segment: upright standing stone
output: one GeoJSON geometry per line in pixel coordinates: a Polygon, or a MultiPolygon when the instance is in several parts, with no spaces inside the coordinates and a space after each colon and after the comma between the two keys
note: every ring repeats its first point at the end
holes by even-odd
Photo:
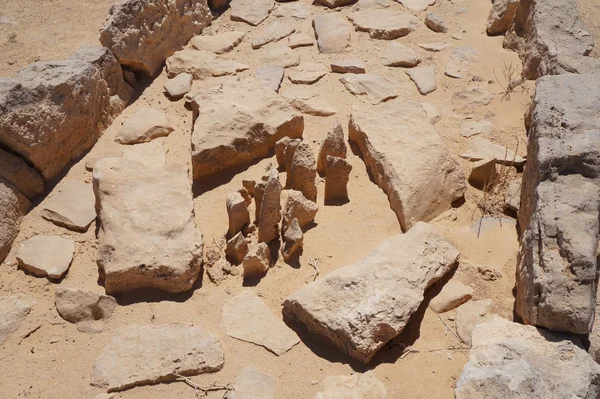
{"type": "Polygon", "coordinates": [[[282,231],[284,234],[293,219],[297,219],[299,223],[300,228],[303,229],[313,222],[318,211],[318,207],[316,203],[307,199],[300,191],[293,190],[289,190],[287,199],[284,210],[282,225],[282,231]]]}
{"type": "Polygon", "coordinates": [[[249,225],[250,221],[249,211],[246,203],[242,195],[238,192],[234,192],[229,194],[226,200],[226,205],[229,223],[228,236],[232,237],[249,225]]]}
{"type": "Polygon", "coordinates": [[[332,203],[347,200],[348,198],[348,194],[347,187],[352,167],[345,159],[328,155],[327,158],[327,162],[324,199],[326,203],[332,203]]]}
{"type": "Polygon", "coordinates": [[[256,244],[250,247],[248,252],[243,260],[243,278],[254,277],[258,277],[264,275],[270,267],[271,259],[269,248],[266,243],[262,242],[263,243],[256,244]]]}
{"type": "Polygon", "coordinates": [[[271,12],[275,4],[274,0],[231,0],[231,20],[245,22],[253,26],[257,26],[267,18],[271,12]]]}
{"type": "Polygon", "coordinates": [[[290,188],[302,192],[305,197],[315,203],[317,196],[317,191],[315,179],[317,174],[315,157],[313,151],[307,143],[300,143],[295,151],[292,163],[288,172],[290,180],[290,188]]]}
{"type": "Polygon", "coordinates": [[[278,177],[271,177],[266,181],[265,191],[262,199],[258,227],[258,242],[264,242],[268,244],[279,237],[279,223],[281,219],[281,212],[280,199],[282,187],[278,177]]]}
{"type": "Polygon", "coordinates": [[[284,234],[284,247],[282,252],[285,262],[289,261],[303,246],[303,233],[296,218],[294,218],[288,226],[284,234]]]}
{"type": "Polygon", "coordinates": [[[228,260],[237,265],[237,264],[241,263],[243,259],[248,251],[248,244],[241,231],[233,237],[227,241],[226,251],[225,252],[228,260]]]}
{"type": "Polygon", "coordinates": [[[317,161],[317,170],[321,177],[325,175],[327,164],[327,157],[329,155],[340,158],[346,158],[347,150],[344,138],[344,132],[340,122],[336,120],[331,129],[328,133],[320,148],[317,161]]]}

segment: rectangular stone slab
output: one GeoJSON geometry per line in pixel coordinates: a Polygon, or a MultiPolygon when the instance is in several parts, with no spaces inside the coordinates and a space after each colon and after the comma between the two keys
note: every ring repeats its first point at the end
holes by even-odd
{"type": "Polygon", "coordinates": [[[459,251],[432,231],[433,227],[420,221],[407,233],[391,237],[366,257],[354,264],[343,267],[304,287],[285,301],[283,311],[285,316],[303,323],[310,331],[324,337],[339,349],[362,363],[368,363],[380,348],[401,333],[422,302],[425,290],[445,275],[459,259],[459,251]]]}
{"type": "Polygon", "coordinates": [[[429,221],[450,208],[452,203],[463,196],[466,189],[465,178],[458,164],[450,155],[449,151],[431,124],[423,107],[416,102],[390,102],[371,107],[365,105],[354,109],[350,116],[349,129],[349,139],[358,145],[367,168],[377,185],[386,193],[403,231],[407,230],[418,221],[429,221]]]}
{"type": "Polygon", "coordinates": [[[178,164],[171,164],[163,167],[151,168],[144,164],[124,158],[106,158],[97,162],[94,169],[93,180],[100,226],[98,237],[99,242],[97,264],[104,278],[107,294],[143,288],[153,288],[171,292],[179,292],[191,289],[199,274],[202,260],[202,236],[195,226],[191,187],[186,166],[178,164]]]}

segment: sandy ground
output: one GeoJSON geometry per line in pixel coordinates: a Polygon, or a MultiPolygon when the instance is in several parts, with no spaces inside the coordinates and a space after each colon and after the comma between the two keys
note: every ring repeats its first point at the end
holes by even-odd
{"type": "Polygon", "coordinates": [[[577,5],[579,12],[580,17],[582,21],[593,35],[595,40],[595,46],[593,50],[590,55],[596,57],[600,57],[600,10],[596,1],[594,0],[577,0],[577,5]]]}
{"type": "MultiPolygon", "coordinates": [[[[28,275],[17,269],[13,251],[1,267],[0,295],[22,292],[34,297],[38,302],[24,324],[0,349],[0,396],[7,398],[92,398],[102,391],[89,385],[91,371],[96,358],[118,328],[132,324],[163,324],[173,322],[200,325],[215,333],[225,348],[225,366],[221,372],[191,378],[200,385],[233,382],[239,371],[250,364],[276,377],[276,398],[312,398],[324,377],[373,369],[388,391],[388,398],[452,398],[455,383],[467,359],[468,353],[427,306],[428,301],[442,286],[435,287],[401,336],[384,347],[368,367],[357,365],[325,343],[297,329],[302,342],[280,358],[262,348],[227,337],[220,327],[221,307],[231,298],[245,289],[241,276],[231,277],[217,287],[205,276],[192,292],[180,295],[146,296],[128,294],[117,297],[120,305],[101,334],[85,335],[58,316],[53,303],[55,283],[28,275]],[[414,351],[403,355],[402,344],[414,351]]],[[[468,148],[469,140],[460,135],[460,124],[467,118],[492,121],[498,128],[486,137],[524,155],[526,146],[523,116],[533,90],[514,92],[509,101],[501,101],[504,82],[502,71],[505,65],[520,65],[517,55],[502,49],[502,37],[487,38],[485,29],[490,3],[475,0],[453,1],[440,0],[431,10],[440,13],[450,26],[449,34],[437,34],[424,27],[397,41],[415,46],[419,43],[444,41],[450,45],[440,53],[429,53],[419,49],[425,66],[436,66],[439,89],[425,97],[420,95],[402,68],[386,68],[378,61],[387,41],[371,40],[366,32],[353,32],[351,52],[341,57],[356,57],[365,61],[369,72],[379,73],[396,81],[402,88],[402,95],[393,101],[413,100],[432,102],[444,115],[435,127],[468,176],[471,163],[457,157],[468,148]],[[445,77],[443,71],[452,49],[464,45],[476,47],[481,53],[479,62],[474,65],[469,78],[458,80],[445,77]],[[476,86],[487,86],[495,98],[488,106],[457,109],[450,99],[455,92],[476,86]],[[450,37],[460,33],[459,41],[450,37]]],[[[314,271],[308,264],[309,257],[319,259],[319,270],[324,274],[361,259],[388,237],[400,233],[399,225],[385,195],[370,179],[360,158],[350,151],[349,160],[353,167],[349,188],[350,202],[342,206],[323,206],[323,183],[319,184],[319,210],[315,226],[305,234],[305,245],[299,268],[291,267],[280,260],[253,290],[261,296],[276,315],[281,315],[281,301],[305,284],[314,271]]],[[[461,250],[461,260],[453,278],[475,287],[475,299],[493,298],[495,312],[512,320],[514,274],[518,246],[516,227],[509,223],[486,230],[479,237],[470,227],[482,215],[476,206],[482,197],[482,192],[469,186],[464,203],[433,221],[438,231],[461,250]],[[485,281],[477,270],[480,265],[497,271],[503,276],[495,281],[485,281]]],[[[167,76],[163,73],[112,125],[88,155],[121,147],[113,140],[121,123],[141,106],[153,106],[165,110],[177,129],[165,140],[169,148],[168,162],[190,163],[189,144],[193,114],[184,107],[184,101],[171,102],[161,92],[167,76]]],[[[95,262],[97,246],[93,226],[84,234],[70,232],[42,219],[38,205],[25,219],[15,245],[36,234],[55,234],[72,236],[77,244],[73,264],[60,285],[104,292],[97,282],[98,274],[95,262]]],[[[203,233],[206,250],[227,231],[226,195],[240,187],[243,178],[259,179],[266,165],[275,157],[262,161],[195,198],[196,222],[203,233]]],[[[330,74],[314,84],[338,110],[337,115],[325,118],[305,115],[305,139],[316,153],[336,117],[341,121],[347,135],[348,118],[352,105],[364,103],[345,90],[337,74],[330,74]]],[[[195,398],[193,389],[178,382],[137,388],[114,394],[116,398],[195,398]]],[[[16,39],[27,44],[17,62],[28,63],[34,55],[45,59],[71,52],[70,44],[54,52],[34,38],[46,27],[36,26],[29,37],[24,15],[16,39]]],[[[108,10],[108,2],[102,1],[90,7],[72,9],[75,15],[69,24],[89,31],[90,38],[96,38],[95,26],[104,19],[91,16],[98,9],[108,10]]],[[[239,75],[241,79],[251,76],[258,65],[250,45],[251,33],[242,44],[226,56],[249,64],[253,68],[239,75]]],[[[211,29],[214,33],[235,29],[252,32],[258,30],[243,23],[231,22],[228,11],[213,23],[211,29]]],[[[329,62],[340,55],[322,55],[313,47],[297,49],[303,61],[329,62]]],[[[63,181],[76,179],[91,182],[91,173],[84,169],[85,158],[69,170],[63,181]]],[[[310,31],[310,20],[293,22],[298,29],[310,31]]],[[[15,68],[2,62],[0,74],[11,73],[15,68]]],[[[441,316],[452,327],[453,311],[441,316]]],[[[285,78],[281,92],[285,93],[293,85],[285,78]]],[[[14,5],[1,11],[7,16],[18,8],[14,5]]],[[[403,9],[400,4],[389,2],[393,9],[403,9]]],[[[322,8],[314,6],[314,13],[327,12],[322,8]]],[[[346,16],[350,10],[345,8],[339,13],[346,16]]],[[[223,394],[213,394],[210,398],[220,398],[223,394]]]]}

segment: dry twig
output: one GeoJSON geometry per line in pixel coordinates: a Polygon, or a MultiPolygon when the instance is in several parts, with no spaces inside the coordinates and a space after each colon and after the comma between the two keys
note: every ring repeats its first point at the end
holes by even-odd
{"type": "Polygon", "coordinates": [[[465,344],[464,342],[453,329],[449,327],[445,321],[438,315],[438,318],[446,328],[448,330],[463,344],[465,344]]]}
{"type": "Polygon", "coordinates": [[[176,377],[179,381],[183,382],[194,389],[197,398],[207,397],[208,392],[221,391],[225,391],[223,397],[224,399],[228,392],[233,391],[233,388],[229,384],[225,385],[217,385],[214,383],[211,385],[203,387],[196,384],[188,378],[176,372],[173,372],[172,375],[176,377]]]}
{"type": "Polygon", "coordinates": [[[308,280],[312,279],[312,281],[315,281],[317,277],[318,277],[320,273],[318,267],[319,260],[320,259],[316,258],[309,257],[309,259],[308,263],[315,271],[315,273],[305,281],[308,282],[308,280]]]}
{"type": "Polygon", "coordinates": [[[217,240],[216,240],[214,236],[212,237],[213,239],[214,244],[218,247],[221,252],[223,252],[223,248],[222,247],[217,240]]]}
{"type": "Polygon", "coordinates": [[[520,87],[522,92],[528,92],[528,88],[524,85],[526,80],[522,75],[518,73],[518,67],[513,65],[512,61],[510,64],[504,64],[502,72],[503,77],[506,81],[506,85],[503,85],[500,80],[497,76],[494,69],[494,75],[498,84],[502,87],[503,93],[501,98],[501,102],[510,101],[511,95],[515,90],[516,88],[520,87]]]}

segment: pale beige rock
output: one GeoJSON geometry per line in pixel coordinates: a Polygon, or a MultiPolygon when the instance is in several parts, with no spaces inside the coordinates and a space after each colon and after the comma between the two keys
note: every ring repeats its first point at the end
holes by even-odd
{"type": "Polygon", "coordinates": [[[440,33],[448,33],[448,27],[446,23],[440,15],[436,13],[427,13],[425,20],[425,25],[430,29],[435,32],[440,33]]]}
{"type": "Polygon", "coordinates": [[[261,206],[266,186],[266,182],[262,181],[259,181],[255,186],[255,223],[258,223],[260,216],[261,206]]]}
{"type": "Polygon", "coordinates": [[[275,66],[283,68],[289,68],[300,64],[300,55],[295,51],[287,46],[276,43],[265,46],[256,52],[258,62],[266,66],[275,66]]]}
{"type": "Polygon", "coordinates": [[[472,332],[478,324],[491,320],[492,316],[490,312],[493,304],[491,299],[482,299],[484,300],[470,301],[462,305],[457,308],[455,320],[456,324],[456,332],[462,341],[469,346],[471,346],[472,338],[472,332]]]}
{"type": "Polygon", "coordinates": [[[242,31],[226,31],[211,36],[207,35],[199,35],[192,38],[189,43],[194,49],[204,51],[212,52],[216,54],[222,54],[231,51],[241,43],[245,37],[246,33],[242,31]]]}
{"type": "Polygon", "coordinates": [[[138,162],[144,165],[148,168],[162,167],[166,165],[166,160],[168,149],[164,138],[159,138],[147,143],[138,144],[125,147],[122,152],[122,158],[138,162]]]}
{"type": "MultiPolygon", "coordinates": [[[[293,139],[288,142],[286,146],[284,151],[283,158],[285,166],[284,170],[289,173],[291,166],[295,152],[298,146],[302,141],[301,139],[293,139]]],[[[286,179],[286,187],[289,188],[290,182],[290,177],[288,173],[286,179]]]]}
{"type": "Polygon", "coordinates": [[[386,66],[395,67],[413,67],[420,63],[421,59],[417,52],[409,46],[396,42],[390,42],[386,47],[381,57],[381,63],[386,66]]]}
{"type": "Polygon", "coordinates": [[[332,13],[325,13],[314,16],[313,24],[319,52],[324,54],[339,53],[343,52],[350,46],[351,30],[351,25],[340,16],[332,13]]]}
{"type": "Polygon", "coordinates": [[[439,52],[443,50],[448,47],[448,43],[435,42],[433,43],[425,43],[419,44],[420,47],[427,51],[434,52],[439,52]]]}
{"type": "Polygon", "coordinates": [[[315,0],[315,3],[323,5],[332,8],[348,5],[354,2],[356,0],[315,0]]]}
{"type": "Polygon", "coordinates": [[[486,158],[481,160],[477,161],[472,165],[470,174],[468,179],[470,184],[477,188],[484,189],[486,185],[492,183],[497,176],[498,172],[496,166],[497,162],[495,158],[486,158]]]}
{"type": "Polygon", "coordinates": [[[473,161],[492,158],[496,159],[496,163],[507,165],[514,165],[516,166],[525,164],[525,159],[521,157],[505,147],[494,143],[482,137],[476,137],[471,140],[470,146],[470,150],[460,155],[463,158],[473,161]]]}
{"type": "Polygon", "coordinates": [[[62,184],[54,190],[52,196],[43,203],[42,212],[42,217],[60,226],[76,231],[85,232],[96,217],[94,192],[92,185],[76,180],[70,180],[62,184]]]}
{"type": "Polygon", "coordinates": [[[196,79],[202,80],[212,77],[219,77],[227,75],[234,75],[239,72],[249,69],[248,65],[217,55],[211,52],[191,49],[185,49],[176,52],[166,60],[166,69],[169,77],[174,77],[181,73],[189,73],[196,79]]]}
{"type": "Polygon", "coordinates": [[[234,264],[240,264],[243,260],[248,251],[248,244],[241,231],[235,235],[235,236],[228,240],[225,253],[228,259],[234,264]]]}
{"type": "Polygon", "coordinates": [[[445,75],[454,78],[465,78],[474,63],[476,63],[479,59],[479,50],[468,46],[460,47],[453,50],[446,66],[445,75]]]}
{"type": "Polygon", "coordinates": [[[85,157],[85,167],[87,171],[92,171],[96,163],[103,158],[107,158],[114,157],[118,158],[122,156],[122,150],[108,149],[105,150],[101,149],[96,152],[93,151],[85,157]]]}
{"type": "Polygon", "coordinates": [[[117,305],[116,301],[113,297],[99,294],[89,291],[85,291],[73,288],[57,287],[55,293],[55,305],[58,312],[63,319],[69,322],[77,325],[78,331],[86,333],[98,333],[102,331],[106,321],[111,318],[113,312],[117,305]]]}
{"type": "Polygon", "coordinates": [[[275,147],[275,143],[283,137],[297,138],[302,137],[304,126],[303,116],[297,114],[287,101],[265,86],[262,82],[252,79],[237,82],[225,83],[218,89],[198,92],[193,99],[192,106],[196,115],[192,137],[192,159],[195,179],[205,179],[264,157],[275,147]]]}
{"type": "Polygon", "coordinates": [[[522,179],[515,179],[510,182],[507,188],[505,199],[505,208],[514,212],[518,212],[520,207],[521,189],[522,179]]]}
{"type": "Polygon", "coordinates": [[[478,105],[483,106],[488,105],[492,101],[493,97],[489,91],[485,88],[481,87],[476,87],[469,89],[460,91],[456,93],[452,96],[452,100],[457,103],[461,103],[469,107],[474,105],[478,105]]]}
{"type": "Polygon", "coordinates": [[[224,362],[224,354],[220,342],[210,333],[200,326],[186,326],[179,324],[170,324],[166,325],[132,325],[118,329],[111,340],[104,348],[94,365],[91,378],[91,385],[104,388],[110,392],[123,390],[137,386],[168,382],[178,379],[173,373],[190,376],[206,373],[216,372],[222,369],[224,362]]]}
{"type": "Polygon", "coordinates": [[[393,82],[386,78],[376,74],[344,74],[340,79],[348,91],[355,95],[360,96],[359,98],[365,97],[367,101],[375,105],[399,96],[399,91],[394,82],[393,82]]]}
{"type": "Polygon", "coordinates": [[[299,225],[298,221],[295,217],[289,224],[284,234],[284,246],[282,252],[285,262],[289,261],[303,246],[303,238],[304,238],[302,230],[299,225]]]}
{"type": "Polygon", "coordinates": [[[503,35],[509,28],[513,21],[519,2],[518,0],[496,0],[492,2],[492,8],[489,13],[486,30],[488,35],[503,35]]]}
{"type": "Polygon", "coordinates": [[[329,131],[326,138],[321,145],[317,160],[317,170],[321,177],[325,175],[327,164],[327,156],[329,155],[341,158],[346,158],[347,153],[347,149],[344,137],[344,132],[340,122],[336,120],[329,131]]]}
{"type": "Polygon", "coordinates": [[[329,68],[326,67],[326,65],[320,63],[306,62],[307,63],[302,63],[295,67],[288,70],[288,78],[292,83],[297,84],[313,84],[319,80],[329,72],[329,68]]]}
{"type": "Polygon", "coordinates": [[[60,279],[67,271],[73,259],[75,248],[75,242],[70,238],[65,238],[57,236],[37,235],[21,243],[16,253],[16,257],[19,267],[39,277],[48,277],[52,279],[60,279]]]}
{"type": "Polygon", "coordinates": [[[34,299],[22,294],[18,294],[16,295],[6,296],[0,297],[0,345],[2,345],[14,332],[18,330],[20,326],[30,312],[32,307],[35,303],[34,299]]]}
{"type": "Polygon", "coordinates": [[[226,206],[229,224],[228,232],[228,236],[232,237],[242,230],[250,224],[250,218],[248,208],[245,200],[241,194],[237,192],[228,194],[226,201],[226,206]]]}
{"type": "Polygon", "coordinates": [[[256,50],[269,43],[278,41],[284,38],[289,36],[295,32],[295,28],[287,23],[276,20],[276,21],[263,28],[255,34],[251,42],[252,48],[256,50]]]}
{"type": "Polygon", "coordinates": [[[160,137],[167,136],[175,130],[163,111],[148,107],[143,107],[138,110],[124,122],[121,129],[117,134],[115,140],[122,144],[132,144],[148,142],[155,138],[160,137]]]}
{"type": "Polygon", "coordinates": [[[276,92],[279,92],[280,87],[282,83],[284,75],[284,68],[277,66],[261,66],[256,69],[255,75],[255,79],[266,82],[267,86],[272,89],[276,92]]]}
{"type": "Polygon", "coordinates": [[[316,165],[316,160],[313,152],[309,145],[303,142],[299,144],[295,151],[291,165],[288,172],[289,180],[289,187],[293,190],[298,190],[309,200],[316,202],[317,192],[315,179],[317,174],[316,165]]]}
{"type": "Polygon", "coordinates": [[[192,74],[185,73],[181,73],[176,76],[168,81],[164,86],[165,91],[169,97],[176,100],[181,98],[191,90],[193,78],[192,74]]]}
{"type": "Polygon", "coordinates": [[[316,116],[330,116],[336,114],[337,110],[328,100],[324,98],[319,89],[313,89],[308,86],[295,85],[284,93],[283,96],[287,98],[292,106],[299,111],[305,114],[316,116]]]}
{"type": "Polygon", "coordinates": [[[279,238],[279,223],[281,219],[281,212],[280,199],[282,188],[277,175],[269,178],[266,183],[264,192],[261,203],[259,219],[258,220],[258,242],[264,242],[268,244],[279,238]]]}
{"type": "Polygon", "coordinates": [[[359,1],[355,4],[359,10],[361,9],[382,8],[387,8],[391,5],[389,0],[357,0],[359,1]]]}
{"type": "Polygon", "coordinates": [[[275,149],[276,159],[278,167],[285,170],[285,152],[286,148],[290,142],[291,140],[290,138],[286,136],[276,142],[275,149]]]}
{"type": "Polygon", "coordinates": [[[445,284],[440,293],[430,301],[429,306],[435,313],[445,313],[463,304],[472,298],[474,292],[472,288],[458,281],[452,280],[445,284]]]}
{"type": "Polygon", "coordinates": [[[369,363],[378,350],[401,333],[423,300],[424,291],[445,275],[458,260],[459,254],[455,248],[432,231],[433,227],[424,223],[418,223],[405,234],[400,234],[388,239],[366,257],[354,264],[340,268],[309,284],[285,300],[283,310],[285,316],[303,323],[312,332],[324,337],[340,350],[362,363],[369,363]]]}
{"type": "Polygon", "coordinates": [[[17,188],[25,197],[31,199],[43,193],[44,191],[44,182],[40,174],[19,157],[5,151],[0,148],[0,178],[17,188]]]}
{"type": "Polygon", "coordinates": [[[279,2],[274,9],[271,14],[272,15],[277,18],[292,18],[300,20],[309,19],[312,15],[313,8],[310,4],[294,1],[296,2],[289,2],[283,3],[279,2]]]}
{"type": "Polygon", "coordinates": [[[310,34],[304,32],[300,32],[293,35],[289,36],[288,41],[288,46],[293,49],[300,47],[308,47],[314,45],[314,37],[310,34]]]}
{"type": "Polygon", "coordinates": [[[321,392],[316,394],[313,399],[383,399],[387,398],[387,391],[383,383],[377,379],[373,371],[369,371],[363,374],[357,373],[347,376],[343,375],[335,376],[330,376],[324,379],[321,392]]]}
{"type": "Polygon", "coordinates": [[[424,102],[425,103],[421,103],[421,105],[425,110],[431,124],[434,125],[440,121],[442,116],[441,112],[433,104],[424,102]]]}
{"type": "Polygon", "coordinates": [[[0,178],[0,263],[4,261],[10,250],[13,242],[16,238],[19,232],[21,222],[23,217],[27,212],[31,205],[30,201],[17,189],[14,186],[0,178]]]}
{"type": "Polygon", "coordinates": [[[419,20],[411,14],[394,10],[380,9],[368,9],[351,13],[348,17],[353,23],[357,30],[368,32],[371,38],[376,39],[392,40],[407,35],[420,26],[419,20]]]}
{"type": "Polygon", "coordinates": [[[233,389],[228,396],[228,399],[275,399],[275,379],[271,375],[263,373],[257,370],[252,366],[248,366],[241,370],[240,374],[237,377],[233,389]]]}
{"type": "Polygon", "coordinates": [[[318,207],[316,203],[307,199],[300,191],[293,190],[289,190],[289,192],[284,209],[282,225],[282,230],[284,233],[293,219],[297,219],[301,229],[305,229],[309,224],[313,222],[318,211],[318,207]]]}
{"type": "Polygon", "coordinates": [[[324,200],[326,204],[340,202],[348,199],[348,194],[347,187],[352,167],[345,159],[328,155],[327,160],[325,187],[324,200]]]}
{"type": "Polygon", "coordinates": [[[98,252],[97,261],[107,294],[144,288],[152,288],[172,292],[188,291],[197,279],[201,268],[203,243],[201,231],[196,230],[191,186],[186,165],[170,164],[164,167],[148,169],[138,162],[126,159],[106,158],[97,163],[93,173],[94,187],[100,225],[98,236],[98,252]]]}
{"type": "Polygon", "coordinates": [[[274,0],[231,0],[230,6],[231,8],[231,20],[245,22],[253,26],[257,26],[267,18],[271,12],[275,4],[274,0]]]}
{"type": "Polygon", "coordinates": [[[424,11],[430,6],[434,5],[436,2],[436,0],[395,0],[399,2],[407,8],[412,11],[421,12],[419,11],[424,11]]]}
{"type": "Polygon", "coordinates": [[[433,67],[416,67],[418,68],[413,68],[405,72],[409,77],[415,84],[420,94],[425,95],[429,94],[437,89],[435,70],[433,67]]]}
{"type": "Polygon", "coordinates": [[[271,257],[269,249],[266,243],[253,244],[249,249],[242,262],[243,270],[242,274],[244,278],[259,277],[265,274],[269,269],[271,261],[271,257]]]}
{"type": "Polygon", "coordinates": [[[348,73],[365,74],[365,65],[362,60],[354,59],[344,59],[335,61],[330,64],[331,71],[337,73],[348,73]]]}
{"type": "Polygon", "coordinates": [[[468,121],[461,124],[461,135],[468,138],[469,137],[480,134],[488,134],[495,130],[495,126],[491,122],[487,121],[468,121]]]}
{"type": "Polygon", "coordinates": [[[229,301],[224,305],[221,317],[221,326],[227,335],[240,340],[262,346],[279,357],[301,341],[294,332],[290,330],[280,318],[275,316],[260,297],[250,290],[246,290],[229,301]]]}
{"type": "Polygon", "coordinates": [[[386,193],[403,231],[407,230],[418,221],[428,221],[449,209],[452,203],[463,196],[466,188],[464,175],[428,119],[426,112],[419,103],[410,102],[381,104],[372,108],[363,107],[354,109],[350,117],[349,130],[349,139],[357,144],[368,168],[374,176],[376,182],[386,193]]]}

